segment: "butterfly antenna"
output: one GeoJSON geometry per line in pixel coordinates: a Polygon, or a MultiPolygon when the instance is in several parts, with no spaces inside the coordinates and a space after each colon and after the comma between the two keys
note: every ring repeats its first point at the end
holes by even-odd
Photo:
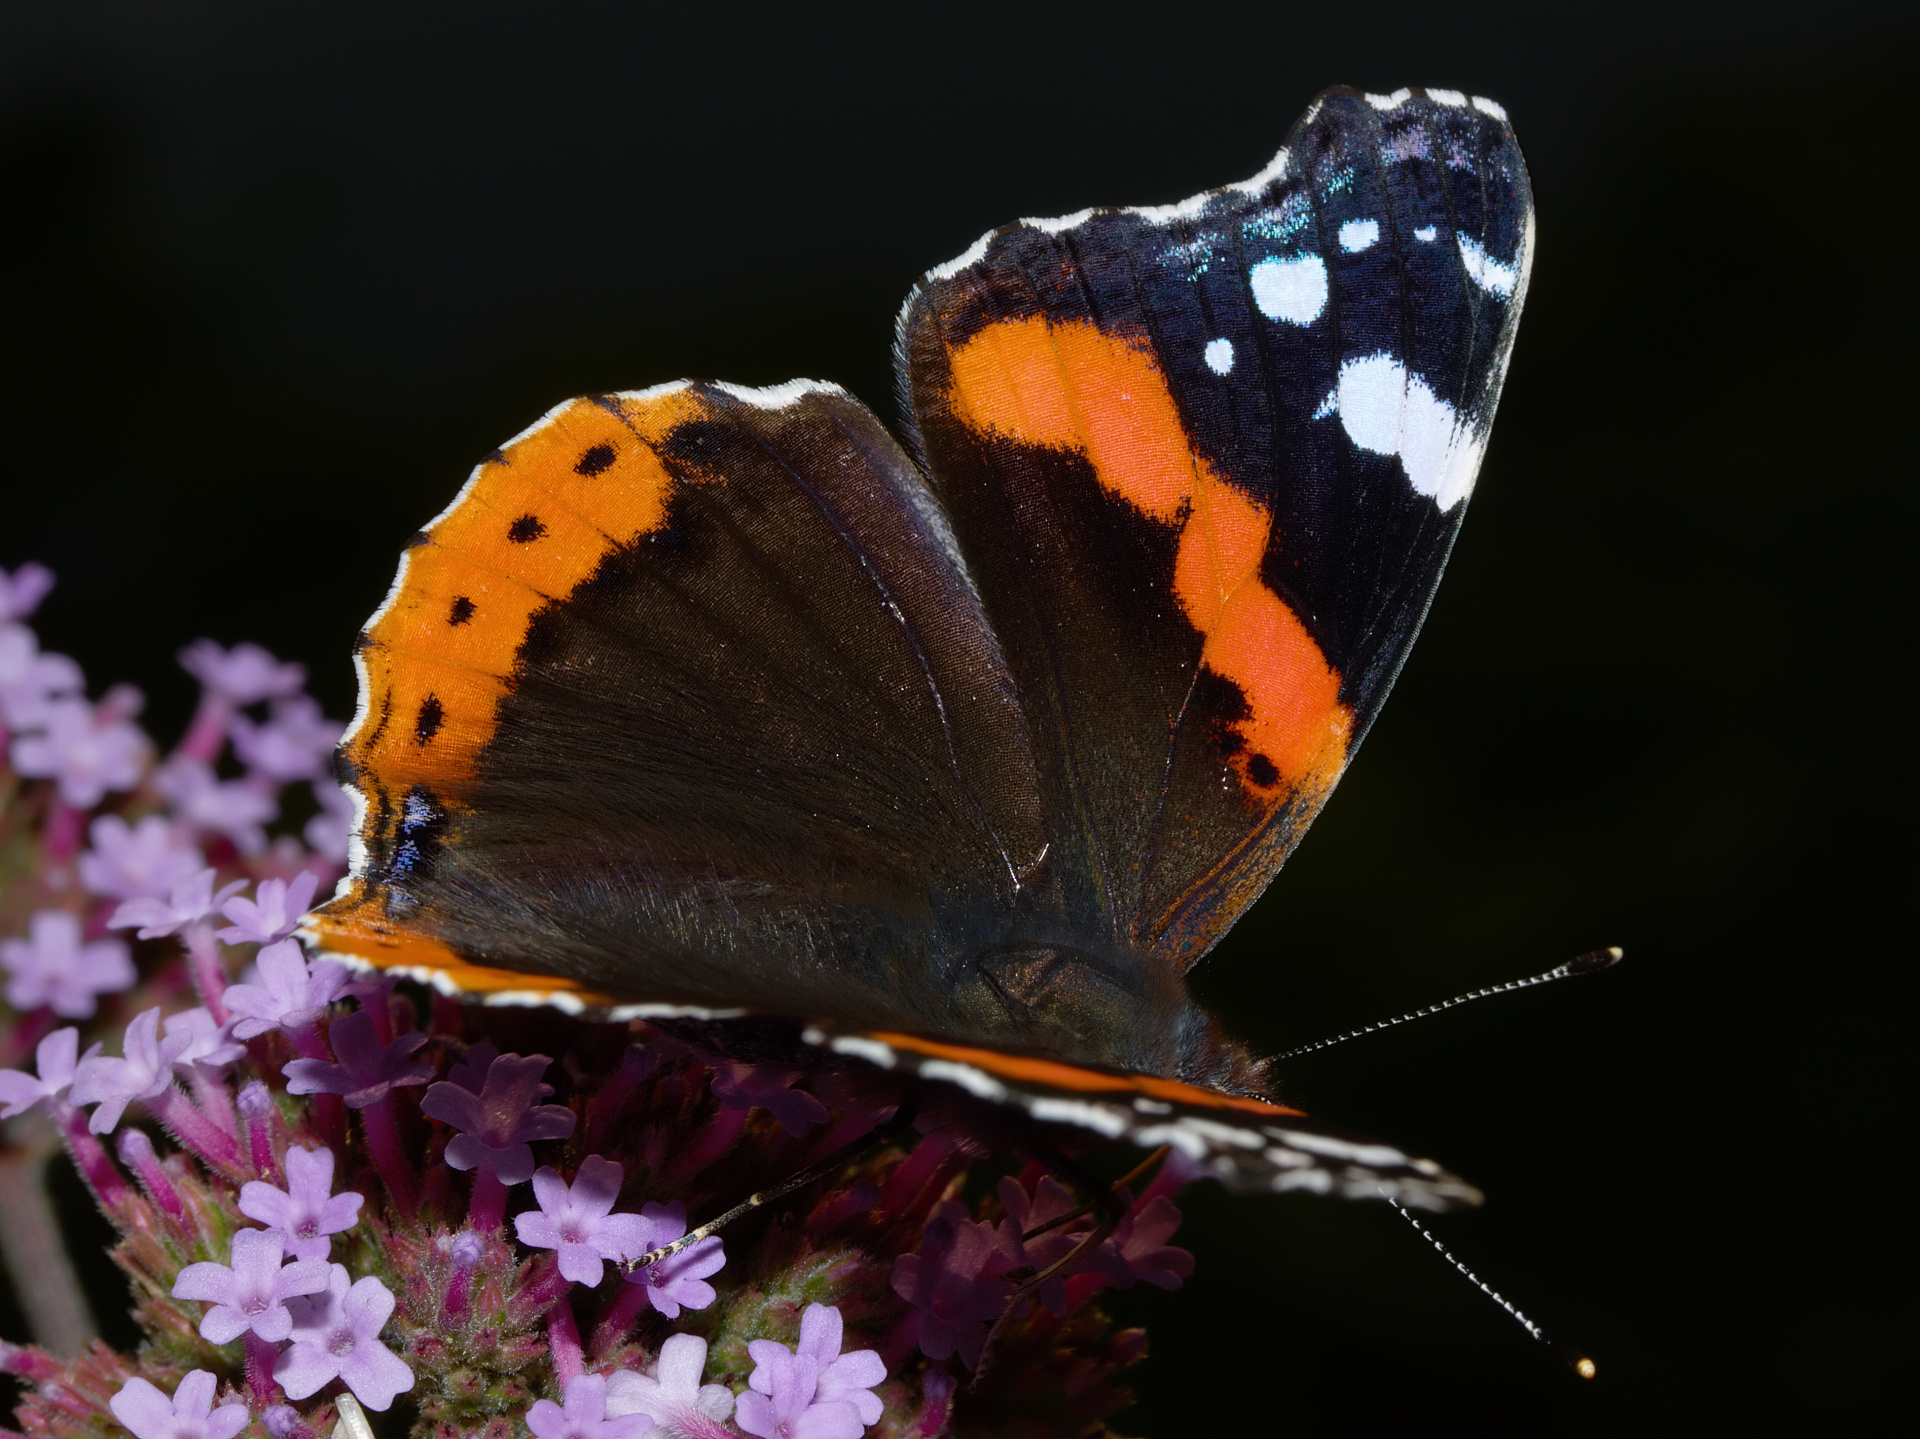
{"type": "Polygon", "coordinates": [[[1586,953],[1547,972],[1462,994],[1448,1000],[1290,1050],[1273,1057],[1270,1063],[1276,1064],[1410,1021],[1433,1015],[1470,1002],[1607,969],[1623,958],[1623,950],[1616,946],[1586,953]]]}
{"type": "Polygon", "coordinates": [[[1552,1339],[1529,1317],[1484,1281],[1459,1259],[1406,1208],[1396,1201],[1388,1198],[1388,1203],[1460,1274],[1503,1309],[1535,1339],[1545,1345],[1582,1379],[1593,1379],[1597,1373],[1597,1366],[1591,1358],[1552,1339]]]}

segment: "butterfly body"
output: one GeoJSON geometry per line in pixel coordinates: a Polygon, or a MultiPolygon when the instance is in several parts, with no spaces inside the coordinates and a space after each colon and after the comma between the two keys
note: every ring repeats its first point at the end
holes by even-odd
{"type": "MultiPolygon", "coordinates": [[[[910,1071],[1041,1116],[1129,1135],[1185,1105],[1224,1178],[1283,1187],[1333,1184],[1289,1111],[1262,1099],[1263,1071],[1187,994],[1184,975],[1273,877],[1351,758],[1417,631],[1465,508],[1511,344],[1532,241],[1525,173],[1498,107],[1439,91],[1383,97],[1329,91],[1262,177],[1161,211],[1108,211],[1008,227],[929,275],[902,311],[898,342],[905,443],[837,387],[803,381],[763,390],[690,382],[569,401],[483,463],[453,506],[418,537],[360,645],[362,711],[340,750],[344,778],[363,805],[352,874],[308,929],[317,944],[475,996],[710,1025],[740,1015],[786,1017],[803,1057],[910,1071]],[[1242,1137],[1207,1130],[1228,1113],[1242,1137]]],[[[1381,1153],[1333,1187],[1434,1199],[1381,1153]]]]}

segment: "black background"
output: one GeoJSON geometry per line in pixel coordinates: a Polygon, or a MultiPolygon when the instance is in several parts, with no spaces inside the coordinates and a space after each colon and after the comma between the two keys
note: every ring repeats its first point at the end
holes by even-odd
{"type": "Polygon", "coordinates": [[[839,381],[891,418],[890,325],[915,275],[1013,216],[1169,200],[1258,171],[1317,89],[1431,83],[1498,97],[1512,113],[1538,192],[1539,252],[1510,382],[1466,530],[1424,636],[1360,760],[1300,854],[1201,972],[1200,987],[1257,1046],[1277,1049],[1616,942],[1630,959],[1605,976],[1427,1021],[1289,1067],[1287,1093],[1317,1112],[1436,1155],[1488,1191],[1486,1209],[1435,1225],[1498,1288],[1601,1365],[1596,1383],[1576,1381],[1379,1207],[1193,1193],[1185,1235],[1200,1269],[1183,1293],[1121,1302],[1153,1335],[1126,1432],[1598,1434],[1685,1426],[1715,1433],[1845,1425],[1891,1393],[1898,1371],[1894,1167],[1911,1125],[1873,1115],[1892,1086],[1895,986],[1913,951],[1892,925],[1893,876],[1910,857],[1893,790],[1912,731],[1899,723],[1914,456],[1895,431],[1912,372],[1913,22],[1868,5],[982,5],[854,19],[809,8],[179,4],[7,4],[0,17],[0,564],[38,557],[61,576],[38,621],[45,643],[149,692],[149,727],[170,740],[193,700],[172,651],[202,633],[304,659],[330,712],[351,711],[350,638],[383,594],[403,539],[447,502],[476,458],[566,396],[699,374],[761,385],[800,374],[839,381]]]}

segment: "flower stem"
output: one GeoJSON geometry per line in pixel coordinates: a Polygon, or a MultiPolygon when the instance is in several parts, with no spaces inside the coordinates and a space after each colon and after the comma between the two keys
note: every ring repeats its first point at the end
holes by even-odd
{"type": "Polygon", "coordinates": [[[274,1389],[273,1370],[279,1347],[249,1330],[244,1335],[246,1385],[255,1406],[263,1406],[268,1402],[274,1389]]]}
{"type": "Polygon", "coordinates": [[[147,1107],[175,1138],[209,1165],[221,1169],[235,1169],[241,1160],[235,1136],[227,1133],[198,1110],[182,1091],[170,1085],[158,1095],[145,1100],[147,1107]]]}
{"type": "Polygon", "coordinates": [[[44,1348],[59,1356],[77,1356],[85,1350],[96,1333],[82,1284],[69,1258],[68,1248],[45,1188],[45,1158],[8,1147],[0,1156],[0,1212],[6,1219],[0,1226],[0,1249],[14,1290],[32,1333],[44,1348]]]}
{"type": "Polygon", "coordinates": [[[594,1330],[593,1345],[595,1354],[604,1355],[621,1342],[642,1310],[647,1306],[647,1286],[643,1283],[623,1283],[618,1286],[618,1292],[605,1306],[594,1330]]]}
{"type": "Polygon", "coordinates": [[[203,920],[187,926],[183,933],[188,953],[190,973],[201,1000],[217,1024],[224,1024],[232,1015],[223,1002],[223,996],[228,983],[228,976],[210,923],[203,920]]]}
{"type": "Polygon", "coordinates": [[[418,1186],[412,1167],[407,1160],[399,1132],[398,1123],[390,1095],[360,1111],[369,1150],[394,1205],[403,1218],[412,1219],[418,1205],[418,1186]]]}
{"type": "Polygon", "coordinates": [[[547,1327],[549,1348],[556,1379],[563,1390],[571,1379],[584,1371],[584,1360],[579,1332],[568,1294],[564,1290],[549,1312],[547,1327]]]}
{"type": "Polygon", "coordinates": [[[468,1225],[477,1232],[485,1234],[500,1228],[504,1221],[507,1190],[489,1164],[482,1164],[476,1169],[468,1225]]]}
{"type": "Polygon", "coordinates": [[[116,1148],[123,1163],[134,1172],[142,1187],[154,1204],[176,1222],[184,1221],[185,1209],[177,1191],[156,1156],[152,1143],[144,1132],[134,1127],[121,1130],[116,1141],[116,1148]]]}
{"type": "Polygon", "coordinates": [[[64,1139],[77,1167],[103,1209],[112,1215],[123,1208],[127,1197],[125,1182],[97,1137],[89,1130],[86,1112],[67,1104],[58,1116],[64,1139]]]}

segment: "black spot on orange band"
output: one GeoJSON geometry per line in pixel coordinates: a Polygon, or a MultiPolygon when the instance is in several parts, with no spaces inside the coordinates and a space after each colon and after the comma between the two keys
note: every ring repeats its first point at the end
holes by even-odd
{"type": "Polygon", "coordinates": [[[463,595],[454,597],[449,614],[449,624],[455,626],[464,625],[474,616],[476,606],[469,597],[463,595]]]}
{"type": "Polygon", "coordinates": [[[415,729],[419,742],[423,745],[429,742],[440,729],[444,721],[444,712],[441,703],[436,696],[429,694],[422,703],[417,714],[415,729]]]}
{"type": "Polygon", "coordinates": [[[586,477],[597,475],[612,467],[618,456],[612,445],[602,443],[593,445],[586,450],[574,467],[576,473],[586,477]]]}
{"type": "Polygon", "coordinates": [[[540,538],[547,532],[545,524],[535,515],[529,513],[521,516],[513,521],[508,532],[510,540],[517,544],[528,544],[540,538]]]}

